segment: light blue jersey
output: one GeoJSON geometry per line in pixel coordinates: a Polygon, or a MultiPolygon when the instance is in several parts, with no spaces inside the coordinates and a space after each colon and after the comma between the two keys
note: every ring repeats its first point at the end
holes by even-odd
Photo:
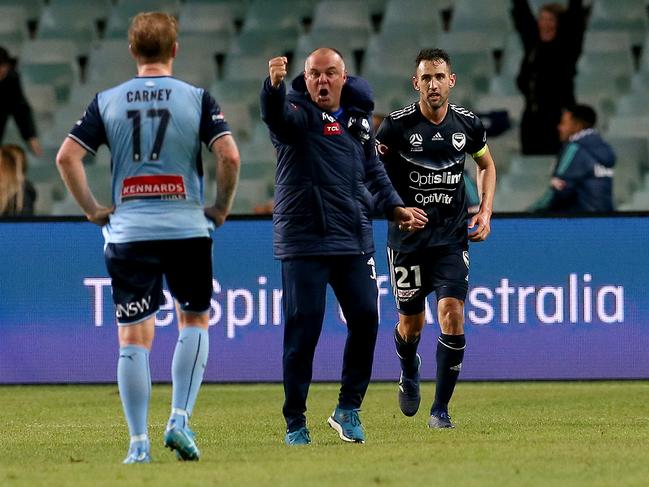
{"type": "Polygon", "coordinates": [[[211,222],[204,216],[203,171],[201,156],[201,141],[209,148],[216,139],[231,132],[218,105],[206,91],[169,76],[137,77],[108,90],[98,93],[69,135],[93,155],[102,143],[108,144],[112,158],[112,195],[116,210],[103,230],[107,244],[152,240],[180,239],[209,236],[211,222]]]}

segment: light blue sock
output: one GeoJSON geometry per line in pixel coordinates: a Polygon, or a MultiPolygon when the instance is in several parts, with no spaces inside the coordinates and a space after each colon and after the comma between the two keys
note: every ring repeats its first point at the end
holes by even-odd
{"type": "Polygon", "coordinates": [[[208,331],[197,327],[185,327],[180,332],[173,357],[172,364],[172,381],[173,385],[172,400],[172,409],[168,427],[174,422],[182,427],[186,427],[194,407],[203,378],[209,352],[209,338],[208,331]]]}
{"type": "Polygon", "coordinates": [[[148,413],[148,406],[151,390],[151,380],[149,364],[149,351],[145,348],[133,345],[129,345],[120,348],[117,375],[119,392],[128,425],[132,447],[135,444],[148,445],[147,417],[148,413]]]}

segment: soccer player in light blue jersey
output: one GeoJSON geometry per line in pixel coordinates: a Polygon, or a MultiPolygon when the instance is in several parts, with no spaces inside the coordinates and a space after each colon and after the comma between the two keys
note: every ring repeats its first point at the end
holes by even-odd
{"type": "Polygon", "coordinates": [[[65,184],[89,220],[102,227],[105,239],[105,261],[112,283],[120,347],[117,372],[120,395],[130,434],[130,447],[124,463],[149,463],[150,457],[147,417],[151,385],[149,354],[154,336],[155,314],[163,301],[162,280],[164,275],[179,311],[179,336],[172,360],[172,395],[171,414],[164,436],[165,445],[175,451],[179,460],[198,460],[200,454],[188,424],[200,387],[209,351],[208,316],[212,291],[212,242],[209,231],[223,224],[231,208],[237,182],[240,163],[238,149],[217,103],[207,92],[172,77],[172,65],[177,49],[177,22],[172,16],[162,13],[141,13],[134,17],[129,29],[129,49],[137,64],[137,76],[111,89],[98,93],[61,146],[56,162],[65,184]],[[112,158],[112,192],[114,207],[104,207],[96,201],[88,185],[82,161],[87,152],[95,153],[101,144],[108,144],[112,158]],[[216,165],[217,199],[213,206],[204,206],[201,142],[213,152],[216,165]]]}

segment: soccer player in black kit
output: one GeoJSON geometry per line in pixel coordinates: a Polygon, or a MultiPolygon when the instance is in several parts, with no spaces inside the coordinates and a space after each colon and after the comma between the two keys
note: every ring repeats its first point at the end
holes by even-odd
{"type": "Polygon", "coordinates": [[[448,54],[440,49],[423,49],[417,57],[413,86],[419,93],[419,101],[391,113],[381,124],[376,135],[377,151],[395,188],[408,207],[417,207],[425,210],[429,221],[423,229],[414,232],[390,222],[388,232],[388,259],[393,290],[399,315],[399,322],[394,333],[396,349],[402,368],[398,394],[401,411],[407,416],[413,416],[418,410],[421,398],[419,387],[421,359],[417,351],[425,318],[425,298],[434,290],[437,298],[438,319],[441,329],[436,352],[437,369],[435,399],[432,405],[428,424],[429,428],[454,428],[447,409],[461,368],[465,349],[464,322],[464,304],[468,288],[468,240],[476,242],[485,240],[490,232],[490,221],[496,181],[495,165],[486,143],[486,132],[480,120],[470,110],[448,103],[449,94],[456,81],[448,54]],[[481,199],[479,211],[468,220],[463,173],[466,153],[470,154],[478,165],[478,183],[481,199]]]}

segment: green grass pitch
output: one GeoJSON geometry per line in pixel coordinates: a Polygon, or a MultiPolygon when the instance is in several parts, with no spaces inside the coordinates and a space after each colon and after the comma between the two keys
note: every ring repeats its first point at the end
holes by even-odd
{"type": "Polygon", "coordinates": [[[313,441],[310,446],[289,448],[283,444],[282,387],[276,384],[224,385],[209,384],[203,386],[192,423],[203,458],[197,463],[181,463],[160,444],[169,408],[170,386],[154,385],[149,419],[153,464],[121,466],[128,440],[116,386],[0,386],[2,428],[0,432],[0,486],[70,485],[233,486],[513,486],[649,486],[649,382],[612,382],[459,383],[450,410],[458,428],[444,431],[426,429],[426,421],[434,384],[424,383],[422,408],[414,418],[403,417],[397,408],[395,384],[377,383],[370,385],[361,415],[369,439],[365,445],[343,444],[325,422],[337,399],[336,384],[313,384],[309,399],[308,419],[313,441]]]}

